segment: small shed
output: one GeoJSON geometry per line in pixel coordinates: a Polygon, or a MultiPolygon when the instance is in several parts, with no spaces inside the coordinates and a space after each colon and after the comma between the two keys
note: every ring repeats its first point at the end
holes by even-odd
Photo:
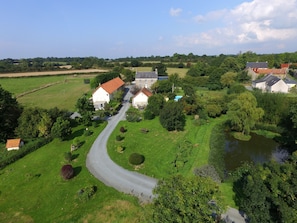
{"type": "Polygon", "coordinates": [[[6,148],[8,151],[15,150],[19,150],[24,144],[24,142],[19,138],[17,139],[8,139],[6,143],[6,148]]]}

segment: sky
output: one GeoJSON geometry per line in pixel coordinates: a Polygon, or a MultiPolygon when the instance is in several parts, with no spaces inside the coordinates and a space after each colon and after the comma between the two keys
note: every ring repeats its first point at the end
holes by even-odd
{"type": "Polygon", "coordinates": [[[251,51],[258,54],[292,52],[297,52],[297,0],[211,0],[152,0],[148,1],[134,0],[46,0],[0,0],[0,59],[9,58],[15,59],[41,57],[85,57],[92,56],[111,59],[127,57],[154,56],[170,56],[175,53],[182,54],[208,55],[235,54],[251,51]]]}

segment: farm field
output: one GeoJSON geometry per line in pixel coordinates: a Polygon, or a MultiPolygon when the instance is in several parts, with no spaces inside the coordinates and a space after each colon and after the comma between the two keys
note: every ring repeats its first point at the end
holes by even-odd
{"type": "Polygon", "coordinates": [[[86,69],[82,70],[68,70],[54,71],[50,71],[32,72],[12,73],[4,73],[0,74],[0,78],[11,77],[22,77],[41,76],[49,76],[64,75],[75,74],[79,74],[96,73],[107,72],[107,70],[105,69],[86,69]]]}
{"type": "Polygon", "coordinates": [[[131,196],[123,194],[112,188],[106,186],[99,181],[89,173],[85,166],[86,156],[92,143],[105,126],[105,123],[101,123],[97,128],[90,127],[89,129],[94,133],[90,136],[83,136],[84,126],[79,126],[74,129],[72,138],[67,141],[63,141],[55,140],[47,145],[30,154],[1,170],[0,171],[0,218],[2,223],[15,222],[61,222],[65,223],[70,222],[135,222],[144,222],[143,217],[145,212],[144,207],[140,206],[137,199],[131,196]],[[71,163],[75,170],[75,177],[67,181],[62,179],[60,175],[61,166],[67,163],[64,158],[64,153],[70,151],[70,147],[73,137],[79,137],[84,142],[83,146],[73,153],[74,160],[71,163]],[[96,193],[88,200],[81,200],[78,193],[82,188],[96,186],[96,193]]]}
{"type": "Polygon", "coordinates": [[[1,78],[0,83],[2,87],[10,92],[16,97],[18,102],[24,106],[33,107],[35,106],[43,108],[51,108],[55,107],[72,111],[75,107],[75,104],[78,98],[84,94],[90,92],[90,85],[84,83],[84,79],[90,79],[98,74],[73,75],[51,76],[32,77],[14,78],[1,78]]]}
{"type": "MultiPolygon", "coordinates": [[[[177,73],[182,79],[185,76],[188,70],[188,68],[168,68],[167,66],[167,71],[165,71],[169,74],[167,75],[171,75],[175,73],[177,73]]],[[[152,67],[136,67],[131,69],[134,71],[141,71],[139,72],[148,71],[152,71],[152,67]]]]}

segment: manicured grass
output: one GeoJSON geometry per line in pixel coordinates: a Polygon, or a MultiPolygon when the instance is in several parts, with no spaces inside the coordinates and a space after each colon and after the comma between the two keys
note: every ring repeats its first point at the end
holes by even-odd
{"type": "Polygon", "coordinates": [[[102,124],[95,129],[92,127],[88,128],[94,133],[90,136],[81,136],[85,127],[79,126],[74,129],[73,137],[78,135],[84,142],[83,146],[73,153],[75,158],[71,163],[75,170],[76,174],[74,178],[68,181],[62,179],[60,175],[60,169],[66,162],[64,158],[64,153],[70,151],[70,146],[72,139],[63,142],[56,140],[19,160],[0,171],[0,216],[1,222],[96,222],[143,222],[144,212],[144,208],[139,205],[137,199],[131,196],[123,194],[110,187],[104,185],[90,174],[85,166],[86,156],[94,140],[106,125],[102,124]],[[77,195],[79,190],[87,186],[96,186],[97,190],[94,196],[88,201],[80,201],[77,195]]]}
{"type": "Polygon", "coordinates": [[[179,173],[192,176],[194,168],[204,165],[208,163],[209,147],[209,140],[212,128],[224,119],[213,119],[207,124],[200,126],[196,126],[192,117],[187,117],[187,123],[184,131],[178,132],[169,132],[160,125],[158,118],[150,121],[145,120],[137,123],[132,123],[125,121],[120,122],[108,141],[108,151],[111,158],[117,163],[127,169],[131,170],[135,169],[128,161],[130,154],[136,152],[145,156],[145,163],[140,167],[139,172],[158,178],[166,177],[178,171],[174,167],[174,161],[181,151],[179,150],[180,146],[187,145],[189,154],[184,158],[185,164],[179,169],[179,173]],[[125,138],[120,142],[116,141],[116,136],[121,134],[125,138]],[[122,125],[128,130],[123,134],[120,133],[119,129],[122,125]],[[123,153],[119,153],[116,148],[122,145],[125,149],[123,153]],[[149,132],[145,134],[140,131],[143,127],[149,130],[149,132]]]}

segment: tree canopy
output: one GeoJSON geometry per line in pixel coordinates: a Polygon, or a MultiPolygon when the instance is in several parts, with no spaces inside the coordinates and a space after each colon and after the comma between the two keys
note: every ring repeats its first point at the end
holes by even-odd
{"type": "Polygon", "coordinates": [[[180,131],[184,129],[185,123],[185,116],[183,113],[183,106],[181,102],[169,101],[168,101],[160,112],[160,121],[161,125],[169,131],[171,131],[175,130],[180,131]]]}
{"type": "Polygon", "coordinates": [[[219,189],[217,184],[209,178],[198,177],[187,178],[180,175],[176,175],[164,180],[160,180],[154,192],[157,195],[153,202],[153,222],[160,223],[197,222],[214,222],[214,218],[221,215],[222,210],[221,197],[219,189]]]}
{"type": "Polygon", "coordinates": [[[14,131],[18,124],[17,120],[20,116],[22,111],[21,107],[18,103],[15,98],[12,97],[11,93],[3,89],[0,84],[0,141],[4,142],[8,138],[12,138],[14,135],[14,131]]]}
{"type": "Polygon", "coordinates": [[[236,98],[229,103],[227,115],[231,125],[231,128],[236,131],[241,132],[244,134],[248,135],[250,133],[250,129],[254,127],[256,122],[260,120],[264,114],[264,112],[262,108],[258,108],[256,98],[249,92],[243,92],[236,98]]]}
{"type": "Polygon", "coordinates": [[[241,209],[245,212],[252,222],[281,222],[292,223],[297,221],[297,201],[296,203],[297,195],[297,154],[295,152],[290,160],[282,164],[275,162],[270,162],[262,165],[252,166],[247,165],[241,168],[238,172],[238,179],[235,180],[234,186],[234,190],[236,193],[236,202],[240,209],[241,209]]]}

